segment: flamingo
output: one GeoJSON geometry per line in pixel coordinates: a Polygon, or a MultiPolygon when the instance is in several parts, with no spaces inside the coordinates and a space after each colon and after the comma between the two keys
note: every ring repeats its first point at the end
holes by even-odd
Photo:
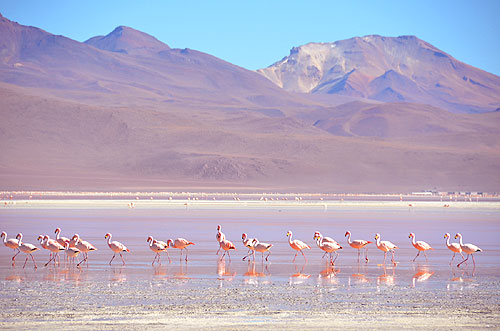
{"type": "Polygon", "coordinates": [[[221,256],[220,260],[224,259],[226,253],[231,261],[229,251],[232,249],[236,250],[236,248],[234,244],[230,241],[225,239],[225,235],[221,232],[220,232],[217,239],[218,239],[220,247],[221,248],[224,250],[224,254],[221,256]]]}
{"type": "Polygon", "coordinates": [[[465,258],[462,253],[462,249],[459,243],[450,243],[450,237],[451,237],[449,233],[447,233],[443,236],[448,240],[446,240],[446,244],[447,248],[451,250],[454,253],[450,262],[450,266],[451,265],[456,254],[457,253],[459,253],[462,257],[462,259],[466,259],[465,258]]]}
{"type": "Polygon", "coordinates": [[[25,267],[29,257],[33,260],[34,264],[34,268],[37,269],[37,266],[35,261],[32,255],[32,253],[38,250],[39,250],[39,248],[31,244],[22,242],[22,237],[23,237],[22,233],[20,233],[16,236],[16,240],[17,238],[19,244],[19,248],[23,253],[27,254],[25,262],[23,266],[23,270],[25,267]]]}
{"type": "Polygon", "coordinates": [[[104,238],[108,240],[107,243],[109,247],[114,253],[114,254],[109,263],[110,266],[112,261],[115,257],[117,252],[120,256],[124,266],[125,262],[121,253],[122,251],[130,252],[130,250],[123,244],[117,241],[111,241],[112,235],[109,233],[107,233],[104,238]]]}
{"type": "Polygon", "coordinates": [[[463,244],[462,240],[462,236],[460,232],[455,235],[455,239],[459,238],[460,248],[461,246],[462,251],[466,253],[467,254],[467,258],[465,259],[456,266],[460,268],[460,265],[468,260],[470,254],[472,256],[473,264],[475,268],[475,262],[474,258],[473,253],[478,252],[482,252],[483,250],[477,246],[472,244],[463,244]]]}
{"type": "Polygon", "coordinates": [[[190,245],[195,245],[194,243],[187,240],[183,238],[176,238],[175,240],[169,239],[167,242],[167,244],[169,244],[174,248],[180,249],[180,257],[182,260],[182,252],[185,248],[186,252],[185,261],[188,261],[187,251],[187,247],[190,245]]]}
{"type": "Polygon", "coordinates": [[[155,257],[152,263],[153,266],[157,258],[158,259],[158,263],[161,265],[160,257],[160,253],[164,251],[166,252],[170,263],[171,261],[169,254],[167,250],[169,246],[168,244],[162,241],[155,240],[152,236],[149,236],[146,241],[150,243],[149,247],[152,251],[156,253],[155,257]]]}
{"type": "Polygon", "coordinates": [[[51,239],[48,235],[45,235],[44,239],[46,248],[53,253],[51,258],[49,260],[45,265],[46,266],[52,261],[54,261],[54,265],[56,263],[55,258],[58,257],[58,253],[65,250],[66,249],[55,240],[51,239]]]}
{"type": "Polygon", "coordinates": [[[216,255],[218,255],[220,251],[221,247],[222,249],[221,243],[219,239],[221,238],[225,238],[225,236],[222,232],[221,229],[221,225],[217,225],[217,229],[216,240],[217,240],[219,244],[219,248],[216,253],[216,255]]]}
{"type": "Polygon", "coordinates": [[[243,233],[242,236],[242,241],[244,246],[248,248],[248,250],[247,255],[242,259],[244,260],[251,255],[253,255],[253,259],[255,260],[255,249],[253,243],[254,239],[257,239],[255,238],[248,238],[246,233],[243,233]]]}
{"type": "Polygon", "coordinates": [[[399,248],[391,242],[389,241],[380,241],[380,234],[377,233],[375,236],[377,249],[378,248],[384,252],[384,265],[386,261],[386,256],[388,251],[391,251],[392,255],[391,261],[392,261],[394,265],[398,264],[394,261],[395,249],[399,248]]]}
{"type": "Polygon", "coordinates": [[[86,261],[88,266],[88,252],[91,251],[95,251],[98,249],[88,242],[80,239],[80,238],[79,234],[75,234],[70,242],[70,247],[72,247],[71,245],[71,241],[75,242],[75,247],[79,250],[84,254],[84,258],[79,262],[77,266],[86,261]]]}
{"type": "Polygon", "coordinates": [[[251,245],[252,245],[254,251],[261,252],[262,254],[262,262],[264,259],[264,253],[267,252],[268,252],[268,254],[265,259],[267,262],[270,255],[270,249],[271,249],[273,245],[271,244],[258,242],[260,241],[256,238],[254,238],[251,245]]]}
{"type": "Polygon", "coordinates": [[[56,235],[56,240],[61,246],[65,247],[67,242],[70,243],[70,246],[73,247],[75,247],[74,242],[73,240],[73,245],[71,246],[70,239],[65,237],[60,236],[61,229],[59,227],[57,228],[56,228],[54,232],[56,235]]]}
{"type": "MultiPolygon", "coordinates": [[[[66,250],[66,253],[71,262],[74,262],[75,257],[77,260],[77,257],[81,252],[78,248],[74,247],[70,247],[70,245],[69,241],[67,241],[65,246],[66,250]]],[[[78,263],[77,265],[79,268],[80,263],[78,263]]]]}
{"type": "Polygon", "coordinates": [[[5,246],[14,250],[18,252],[12,257],[12,265],[15,265],[15,257],[20,253],[19,246],[19,242],[18,240],[13,238],[9,239],[7,239],[7,234],[6,232],[2,232],[1,234],[1,238],[3,238],[3,243],[5,246]]]}
{"type": "Polygon", "coordinates": [[[318,231],[317,230],[314,234],[314,238],[316,238],[316,236],[320,236],[321,238],[321,243],[326,242],[334,243],[338,244],[337,241],[330,237],[323,237],[321,233],[318,231]]]}
{"type": "Polygon", "coordinates": [[[326,253],[323,256],[328,253],[330,257],[330,263],[333,265],[339,255],[336,250],[342,249],[342,246],[335,242],[336,243],[326,241],[322,241],[322,238],[323,239],[321,234],[317,235],[315,235],[314,240],[315,238],[318,247],[326,253]],[[332,258],[332,253],[335,253],[336,255],[335,259],[332,258]]]}
{"type": "Polygon", "coordinates": [[[360,249],[365,248],[365,260],[367,264],[369,261],[367,254],[368,249],[364,247],[373,242],[369,241],[363,240],[362,239],[354,240],[351,241],[351,233],[352,232],[348,231],[345,233],[345,237],[347,237],[348,244],[353,248],[357,249],[358,251],[358,262],[359,264],[360,256],[360,249]]]}
{"type": "Polygon", "coordinates": [[[433,250],[433,248],[427,243],[423,241],[416,241],[415,235],[414,233],[410,233],[409,238],[412,238],[412,245],[419,251],[413,260],[413,263],[422,251],[423,251],[427,262],[426,250],[433,250]]]}
{"type": "Polygon", "coordinates": [[[295,260],[299,252],[302,254],[305,260],[306,263],[307,261],[307,259],[302,251],[304,249],[310,249],[310,246],[299,240],[296,240],[298,239],[292,241],[292,231],[288,231],[286,235],[287,235],[289,242],[290,247],[295,250],[297,251],[292,262],[295,262],[295,260]]]}

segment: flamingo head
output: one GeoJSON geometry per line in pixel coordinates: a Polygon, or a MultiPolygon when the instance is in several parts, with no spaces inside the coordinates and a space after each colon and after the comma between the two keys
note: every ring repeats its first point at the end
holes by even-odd
{"type": "Polygon", "coordinates": [[[64,245],[66,249],[70,249],[69,248],[70,243],[69,242],[65,242],[65,245],[64,245]]]}
{"type": "Polygon", "coordinates": [[[254,246],[257,242],[258,244],[258,239],[256,238],[255,237],[252,241],[252,243],[254,246]]]}
{"type": "Polygon", "coordinates": [[[375,238],[377,241],[380,237],[380,234],[377,233],[375,236],[375,238]]]}
{"type": "Polygon", "coordinates": [[[21,240],[23,235],[21,234],[23,233],[19,233],[16,235],[16,239],[21,240]]]}
{"type": "Polygon", "coordinates": [[[415,237],[415,234],[414,233],[410,233],[409,236],[409,238],[415,237]]]}
{"type": "Polygon", "coordinates": [[[247,238],[247,234],[245,233],[243,233],[242,236],[242,240],[245,240],[247,238]]]}
{"type": "Polygon", "coordinates": [[[61,229],[60,228],[56,228],[54,232],[56,234],[61,232],[61,229]]]}
{"type": "Polygon", "coordinates": [[[350,231],[348,231],[345,233],[345,237],[348,237],[346,236],[351,235],[350,231]]]}
{"type": "Polygon", "coordinates": [[[288,237],[292,235],[292,232],[290,231],[288,231],[286,235],[288,237]]]}
{"type": "Polygon", "coordinates": [[[43,238],[44,240],[48,240],[49,238],[48,234],[47,236],[46,234],[43,238]]]}
{"type": "Polygon", "coordinates": [[[457,233],[454,238],[457,239],[458,238],[462,238],[462,237],[461,233],[457,233]]]}
{"type": "Polygon", "coordinates": [[[106,239],[111,238],[111,234],[109,233],[107,233],[104,238],[106,239]]]}
{"type": "Polygon", "coordinates": [[[79,241],[80,237],[79,234],[75,234],[72,238],[73,241],[79,241]]]}
{"type": "Polygon", "coordinates": [[[38,240],[43,240],[44,238],[44,236],[43,235],[39,235],[37,239],[38,240]]]}
{"type": "Polygon", "coordinates": [[[450,234],[449,233],[445,233],[444,238],[450,238],[450,234]]]}
{"type": "Polygon", "coordinates": [[[221,231],[221,225],[217,225],[217,231],[221,231]]]}
{"type": "Polygon", "coordinates": [[[149,242],[153,241],[154,244],[153,238],[154,237],[150,236],[147,238],[147,242],[149,242]]]}
{"type": "Polygon", "coordinates": [[[7,235],[8,234],[4,231],[2,232],[0,237],[6,237],[7,235]]]}
{"type": "Polygon", "coordinates": [[[169,246],[173,245],[173,240],[172,239],[168,239],[167,242],[167,246],[169,246]]]}

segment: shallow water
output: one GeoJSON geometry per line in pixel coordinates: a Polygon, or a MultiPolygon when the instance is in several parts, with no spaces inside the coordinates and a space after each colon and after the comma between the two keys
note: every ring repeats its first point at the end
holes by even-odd
{"type": "Polygon", "coordinates": [[[89,253],[89,263],[80,269],[63,261],[59,266],[42,266],[49,258],[46,250],[34,253],[39,268],[34,270],[31,260],[23,270],[24,255],[19,254],[15,268],[10,265],[12,250],[4,247],[0,250],[0,281],[3,299],[0,307],[1,327],[20,327],[27,329],[58,322],[66,328],[121,329],[182,323],[187,328],[197,328],[199,318],[204,319],[206,328],[232,328],[262,327],[271,322],[283,327],[300,326],[322,328],[349,325],[350,320],[372,327],[408,326],[407,321],[417,319],[422,328],[481,327],[500,326],[500,300],[497,295],[500,288],[500,246],[496,238],[500,230],[500,202],[453,202],[448,209],[439,202],[418,202],[409,207],[407,202],[313,202],[199,201],[138,201],[133,209],[127,207],[129,201],[57,200],[30,200],[0,208],[0,230],[7,232],[9,238],[22,231],[24,241],[39,245],[35,238],[40,234],[52,235],[55,227],[61,227],[63,236],[70,237],[75,233],[96,246],[98,251],[89,253]],[[389,240],[400,247],[396,252],[397,265],[383,264],[383,253],[369,244],[369,263],[357,262],[357,251],[348,246],[343,235],[349,229],[354,237],[373,241],[374,233],[380,233],[383,240],[389,240]],[[189,247],[189,261],[179,260],[179,252],[170,247],[171,262],[162,254],[162,266],[150,266],[154,256],[145,240],[150,235],[165,242],[168,238],[183,237],[197,244],[189,247]],[[456,268],[460,255],[450,267],[451,252],[445,246],[444,232],[463,234],[465,242],[473,242],[485,251],[476,255],[476,268],[472,263],[456,268]],[[259,253],[255,263],[241,261],[246,252],[241,242],[242,232],[274,245],[269,262],[263,262],[259,253]],[[329,266],[312,239],[314,231],[320,231],[345,245],[333,267],[329,266]],[[231,253],[231,260],[217,261],[216,225],[221,223],[223,232],[238,248],[231,253]],[[132,251],[124,254],[126,265],[117,256],[110,267],[108,263],[112,255],[103,237],[108,232],[132,251]],[[294,251],[288,246],[286,234],[291,229],[295,238],[307,242],[312,248],[306,251],[307,263],[300,254],[293,264],[294,251]],[[434,247],[428,254],[428,261],[422,256],[411,262],[416,253],[407,235],[411,232],[434,247]]]}

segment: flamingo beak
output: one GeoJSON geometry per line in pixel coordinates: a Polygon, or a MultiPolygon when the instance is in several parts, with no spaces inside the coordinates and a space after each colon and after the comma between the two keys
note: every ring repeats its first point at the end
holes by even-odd
{"type": "Polygon", "coordinates": [[[456,236],[453,238],[457,239],[458,237],[458,235],[454,235],[456,236]]]}
{"type": "Polygon", "coordinates": [[[411,238],[411,236],[410,234],[408,238],[411,238]]]}
{"type": "Polygon", "coordinates": [[[447,235],[445,233],[444,238],[447,238],[447,235]]]}

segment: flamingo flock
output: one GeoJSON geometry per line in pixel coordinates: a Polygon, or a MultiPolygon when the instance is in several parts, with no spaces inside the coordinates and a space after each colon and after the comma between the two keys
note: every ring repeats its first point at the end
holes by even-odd
{"type": "MultiPolygon", "coordinates": [[[[88,266],[89,253],[98,249],[89,242],[82,239],[79,234],[74,234],[70,239],[60,235],[61,229],[55,228],[56,239],[52,239],[47,235],[39,235],[37,239],[40,243],[41,247],[49,251],[49,259],[44,266],[48,266],[51,262],[55,265],[60,263],[59,252],[66,252],[67,260],[70,264],[77,262],[77,267],[86,262],[88,266]],[[83,255],[82,259],[78,261],[79,255],[83,255]]],[[[156,263],[161,264],[161,253],[166,252],[170,264],[171,260],[168,252],[169,248],[180,249],[180,260],[188,261],[188,246],[196,244],[184,238],[169,239],[165,242],[148,236],[146,241],[150,250],[155,254],[152,265],[156,263]]],[[[23,234],[19,233],[15,238],[7,239],[7,232],[2,232],[1,237],[5,246],[15,251],[14,255],[11,259],[14,267],[16,256],[21,252],[27,255],[23,267],[24,269],[30,257],[36,270],[37,266],[33,255],[39,248],[32,244],[23,242],[23,234]]],[[[474,244],[464,244],[462,234],[457,232],[454,239],[459,239],[459,243],[450,243],[450,233],[444,235],[446,247],[454,253],[449,264],[452,264],[456,254],[460,254],[463,260],[457,264],[458,268],[472,256],[473,265],[475,265],[474,253],[484,251],[474,244]],[[466,258],[463,253],[467,254],[466,258]]],[[[247,253],[243,258],[255,261],[255,252],[261,253],[262,262],[269,260],[273,244],[265,243],[256,238],[251,238],[244,232],[241,237],[243,246],[248,249],[247,253]]],[[[324,252],[323,258],[328,255],[329,264],[333,266],[339,255],[339,251],[344,248],[335,240],[316,231],[313,238],[318,248],[324,252]]],[[[227,257],[231,261],[230,251],[236,250],[236,246],[230,241],[222,231],[222,225],[217,225],[216,237],[219,247],[216,254],[223,253],[218,260],[222,261],[227,257]]],[[[384,260],[382,264],[386,265],[387,253],[391,252],[391,262],[396,266],[395,253],[399,247],[387,240],[381,241],[381,236],[378,232],[374,237],[376,247],[384,253],[384,260]]],[[[107,232],[104,237],[107,241],[107,245],[113,253],[109,264],[110,266],[118,253],[124,266],[126,264],[122,253],[131,251],[124,244],[118,241],[112,241],[112,234],[107,232]]],[[[373,242],[361,239],[351,240],[351,231],[346,231],[347,242],[352,248],[357,250],[359,263],[362,249],[363,250],[365,263],[369,263],[368,254],[368,245],[373,242]]],[[[287,231],[288,244],[295,252],[292,262],[294,263],[300,252],[307,263],[307,258],[303,251],[312,248],[306,243],[298,239],[293,239],[293,231],[287,231]]],[[[418,251],[412,261],[414,262],[422,252],[427,262],[427,252],[434,249],[426,241],[417,241],[414,233],[410,233],[411,244],[418,251]]]]}

